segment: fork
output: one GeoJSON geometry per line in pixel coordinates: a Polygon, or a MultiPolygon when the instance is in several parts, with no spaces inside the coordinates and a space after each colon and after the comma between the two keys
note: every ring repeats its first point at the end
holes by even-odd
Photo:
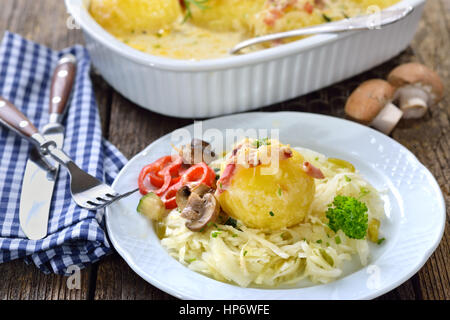
{"type": "Polygon", "coordinates": [[[18,110],[13,104],[0,96],[0,122],[33,144],[43,156],[49,155],[69,171],[71,194],[74,200],[78,206],[91,210],[99,210],[117,201],[134,193],[139,190],[138,188],[122,194],[117,193],[114,189],[79,168],[67,154],[56,146],[54,141],[46,139],[23,113],[18,110]]]}

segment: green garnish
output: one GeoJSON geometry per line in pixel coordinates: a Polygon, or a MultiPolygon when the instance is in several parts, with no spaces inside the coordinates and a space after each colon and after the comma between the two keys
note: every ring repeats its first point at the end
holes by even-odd
{"type": "Polygon", "coordinates": [[[317,240],[316,243],[321,244],[322,242],[321,238],[320,240],[317,240]]]}
{"type": "Polygon", "coordinates": [[[196,260],[196,258],[191,258],[193,259],[189,259],[185,262],[190,263],[196,260]]]}
{"type": "Polygon", "coordinates": [[[212,233],[211,232],[211,236],[214,238],[215,238],[220,234],[222,233],[220,231],[216,231],[212,233]]]}
{"type": "Polygon", "coordinates": [[[256,146],[254,147],[259,148],[261,146],[266,145],[270,145],[270,143],[269,138],[265,137],[267,138],[259,139],[258,139],[253,142],[253,146],[256,146]]]}
{"type": "Polygon", "coordinates": [[[332,20],[333,19],[329,17],[325,14],[322,14],[322,16],[326,22],[331,22],[332,20]]]}
{"type": "Polygon", "coordinates": [[[330,243],[328,242],[326,242],[326,246],[329,247],[330,245],[330,243]]]}
{"type": "Polygon", "coordinates": [[[277,192],[278,196],[280,196],[281,198],[282,194],[282,189],[280,188],[278,188],[277,192]]]}
{"type": "Polygon", "coordinates": [[[360,199],[365,196],[369,194],[370,192],[370,190],[366,189],[368,188],[362,187],[360,189],[359,198],[357,199],[360,199]]]}
{"type": "Polygon", "coordinates": [[[237,220],[233,219],[234,218],[229,217],[227,221],[226,220],[225,225],[228,225],[233,227],[237,229],[237,220]]]}
{"type": "Polygon", "coordinates": [[[341,240],[339,236],[336,236],[335,238],[335,242],[336,244],[340,244],[341,242],[341,240]]]}
{"type": "Polygon", "coordinates": [[[243,256],[246,256],[248,252],[246,251],[244,251],[243,254],[243,256]]]}
{"type": "Polygon", "coordinates": [[[357,198],[339,195],[334,198],[333,202],[326,212],[326,216],[329,220],[328,227],[335,232],[342,230],[347,237],[355,239],[362,239],[366,236],[368,227],[368,213],[367,215],[368,208],[364,203],[357,200],[357,198]]]}
{"type": "Polygon", "coordinates": [[[315,161],[318,161],[319,159],[319,157],[315,157],[315,161]]]}
{"type": "Polygon", "coordinates": [[[345,174],[345,179],[347,182],[351,182],[351,178],[346,175],[345,174]]]}
{"type": "Polygon", "coordinates": [[[184,2],[186,12],[184,17],[182,23],[184,23],[192,17],[191,5],[193,4],[201,10],[204,10],[208,8],[209,7],[205,5],[207,4],[209,0],[186,0],[182,1],[184,2]]]}
{"type": "Polygon", "coordinates": [[[377,243],[379,245],[380,245],[387,239],[384,238],[382,238],[378,240],[377,243]]]}
{"type": "Polygon", "coordinates": [[[233,238],[239,236],[236,234],[232,234],[232,236],[233,238]]]}
{"type": "Polygon", "coordinates": [[[270,216],[274,216],[275,214],[271,211],[269,212],[270,216]]]}

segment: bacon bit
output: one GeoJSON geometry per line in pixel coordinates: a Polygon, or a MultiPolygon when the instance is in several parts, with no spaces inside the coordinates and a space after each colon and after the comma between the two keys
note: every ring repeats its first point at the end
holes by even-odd
{"type": "Polygon", "coordinates": [[[275,24],[275,21],[283,16],[283,12],[281,10],[274,8],[272,9],[270,9],[268,14],[265,18],[264,21],[267,25],[272,26],[275,24]]]}
{"type": "Polygon", "coordinates": [[[304,9],[307,13],[312,14],[314,9],[313,5],[311,3],[307,2],[306,2],[304,6],[304,9]]]}
{"type": "Polygon", "coordinates": [[[220,178],[217,182],[217,192],[216,190],[217,195],[221,194],[225,189],[225,187],[229,185],[232,177],[234,173],[236,167],[236,163],[229,163],[225,168],[220,178]]]}
{"type": "Polygon", "coordinates": [[[317,8],[322,9],[324,9],[325,5],[326,4],[322,1],[324,0],[314,0],[314,4],[317,8]]]}
{"type": "Polygon", "coordinates": [[[325,177],[321,170],[310,163],[308,162],[304,162],[303,165],[303,169],[307,175],[311,176],[312,178],[319,179],[324,179],[325,177]]]}

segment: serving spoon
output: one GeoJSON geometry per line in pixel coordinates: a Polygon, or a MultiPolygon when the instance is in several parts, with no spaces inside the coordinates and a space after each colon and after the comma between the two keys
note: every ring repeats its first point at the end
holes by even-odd
{"type": "Polygon", "coordinates": [[[270,41],[308,35],[330,33],[336,33],[360,30],[368,30],[377,29],[401,20],[413,12],[413,6],[409,6],[404,8],[391,10],[385,10],[377,12],[373,14],[355,17],[309,27],[283,32],[270,34],[245,40],[239,43],[230,50],[230,54],[238,54],[243,49],[258,44],[270,41]]]}

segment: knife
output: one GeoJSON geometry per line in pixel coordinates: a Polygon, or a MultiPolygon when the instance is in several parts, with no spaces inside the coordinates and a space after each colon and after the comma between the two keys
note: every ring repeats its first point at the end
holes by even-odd
{"type": "MultiPolygon", "coordinates": [[[[47,234],[48,223],[50,206],[55,183],[58,173],[59,165],[49,156],[43,156],[35,149],[33,149],[27,162],[22,185],[19,213],[20,226],[27,237],[32,240],[36,240],[44,238],[47,234]]],[[[66,110],[66,106],[71,94],[76,72],[76,58],[70,54],[66,54],[59,60],[52,77],[49,106],[49,123],[45,125],[42,131],[44,137],[48,140],[55,141],[58,148],[62,148],[64,137],[64,128],[61,123],[66,110]]]]}

